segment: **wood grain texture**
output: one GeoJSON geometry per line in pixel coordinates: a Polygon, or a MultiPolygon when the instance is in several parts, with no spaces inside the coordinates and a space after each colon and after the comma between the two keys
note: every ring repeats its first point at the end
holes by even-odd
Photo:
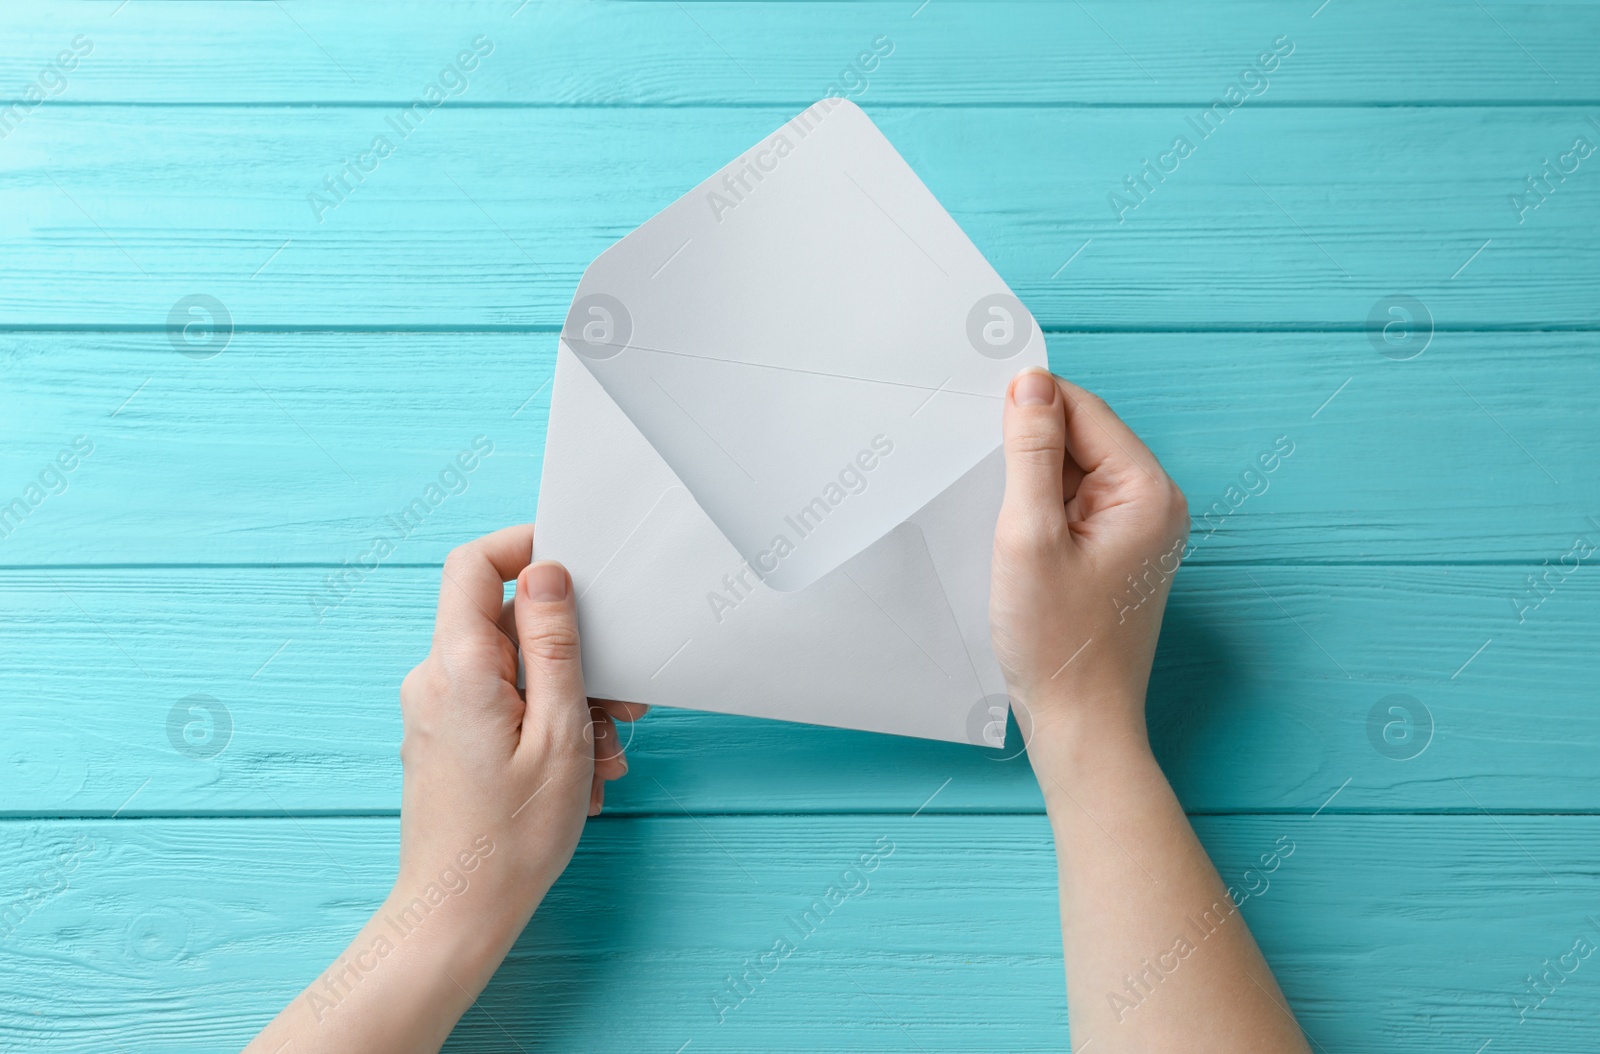
{"type": "MultiPolygon", "coordinates": [[[[1517,204],[1544,161],[1600,135],[1600,3],[1364,0],[804,3],[51,2],[0,12],[0,513],[37,483],[21,524],[0,520],[0,1050],[140,1053],[236,1049],[344,945],[392,880],[399,776],[396,683],[426,649],[440,559],[458,541],[535,515],[554,340],[580,273],[596,254],[836,84],[859,101],[1047,328],[1053,367],[1109,397],[1187,490],[1201,548],[1176,581],[1150,698],[1157,750],[1225,878],[1239,887],[1281,836],[1297,848],[1243,909],[1319,1053],[1543,1054],[1594,1049],[1597,957],[1540,999],[1528,986],[1583,935],[1597,941],[1595,626],[1600,590],[1590,559],[1571,569],[1574,537],[1600,538],[1595,409],[1600,380],[1600,157],[1517,204]],[[495,50],[338,207],[317,213],[308,199],[480,34],[495,50]],[[495,449],[347,598],[326,582],[480,435],[495,449]],[[231,334],[215,358],[186,358],[170,312],[196,293],[221,303],[231,334]],[[1420,299],[1432,341],[1382,348],[1364,331],[1398,293],[1420,299]],[[1182,134],[1195,152],[1122,215],[1109,196],[1182,134]],[[1255,94],[1204,139],[1186,121],[1234,85],[1255,94]],[[1295,46],[1263,82],[1243,83],[1244,66],[1280,37],[1295,46]],[[1266,481],[1244,474],[1279,435],[1296,447],[1266,481]],[[1417,756],[1382,737],[1415,704],[1417,756]],[[81,34],[93,49],[59,78],[46,67],[81,34]],[[58,476],[50,467],[78,435],[94,449],[58,476]]],[[[450,1050],[1061,1051],[1066,1027],[1049,836],[1026,760],[963,747],[683,711],[656,711],[636,727],[631,766],[573,864],[450,1050]],[[882,837],[896,852],[721,1025],[714,997],[882,837]]]]}
{"type": "MultiPolygon", "coordinates": [[[[1520,625],[1510,599],[1524,589],[1521,567],[1224,567],[1185,568],[1176,579],[1151,692],[1151,722],[1159,755],[1191,811],[1593,811],[1594,745],[1600,738],[1593,688],[1600,666],[1590,642],[1600,582],[1589,569],[1574,574],[1520,625]],[[1397,760],[1378,751],[1369,722],[1389,723],[1392,694],[1419,702],[1415,759],[1397,760]]],[[[0,628],[11,654],[0,676],[0,812],[10,815],[260,814],[393,811],[398,807],[399,680],[427,652],[438,570],[397,566],[374,572],[318,624],[308,597],[321,591],[325,568],[17,570],[0,574],[0,628]],[[195,720],[194,739],[205,739],[204,717],[187,712],[192,695],[210,697],[230,714],[214,759],[180,752],[173,737],[195,720]]],[[[1042,805],[1015,728],[1006,752],[760,720],[660,709],[638,725],[629,744],[631,774],[608,791],[608,809],[633,813],[711,813],[1039,811],[1042,805]]]]}
{"type": "MultiPolygon", "coordinates": [[[[1067,1047],[1053,861],[1043,817],[908,816],[600,820],[449,1050],[1061,1051],[1067,1047]],[[719,1023],[715,999],[731,974],[787,936],[796,949],[719,1023]],[[855,890],[808,936],[791,921],[830,889],[855,890]],[[874,871],[845,875],[877,846],[884,851],[874,871]]],[[[1594,958],[1521,1021],[1513,997],[1585,935],[1599,894],[1596,817],[1227,817],[1199,821],[1219,870],[1241,892],[1255,889],[1241,907],[1316,1048],[1348,1054],[1587,1050],[1600,1006],[1594,958]],[[1262,876],[1259,857],[1277,846],[1293,847],[1276,871],[1262,876]]],[[[5,942],[0,1038],[9,1049],[148,1053],[234,1049],[324,967],[381,899],[392,879],[396,825],[391,819],[8,823],[0,885],[57,890],[50,867],[65,852],[76,863],[63,888],[33,903],[5,942]]]]}
{"type": "MultiPolygon", "coordinates": [[[[401,139],[381,108],[81,107],[36,114],[5,140],[0,180],[9,207],[0,218],[14,277],[0,291],[0,326],[164,327],[178,300],[200,292],[221,300],[239,328],[559,326],[581,271],[599,252],[791,118],[794,107],[439,110],[401,139]],[[387,135],[394,150],[331,211],[312,201],[342,165],[387,135]]],[[[1596,130],[1600,107],[1240,109],[1201,140],[1181,106],[1122,109],[871,107],[882,130],[1047,329],[1361,329],[1380,298],[1402,293],[1422,299],[1440,329],[1600,327],[1600,184],[1585,164],[1521,216],[1511,200],[1546,158],[1596,130]],[[1134,172],[1181,136],[1195,137],[1193,152],[1133,210],[1112,205],[1134,172]]]]}
{"type": "Polygon", "coordinates": [[[1113,105],[1210,102],[1280,35],[1296,42],[1295,56],[1261,96],[1275,104],[1590,101],[1600,99],[1600,75],[1590,45],[1600,27],[1600,10],[1592,2],[1467,4],[1446,0],[1393,4],[1375,0],[1335,0],[1330,5],[1226,1],[1206,5],[1203,17],[1178,2],[964,3],[950,0],[847,3],[528,4],[513,0],[442,5],[425,2],[137,3],[112,15],[119,0],[96,3],[38,3],[8,13],[0,65],[26,74],[80,32],[96,43],[58,98],[75,103],[304,103],[409,101],[479,33],[497,46],[453,101],[462,105],[699,105],[731,102],[809,105],[834,85],[879,105],[1005,103],[1113,105]],[[874,68],[841,75],[881,37],[894,47],[874,68]]]}
{"type": "MultiPolygon", "coordinates": [[[[315,562],[335,565],[355,559],[479,435],[495,449],[398,547],[393,561],[438,564],[452,545],[535,515],[556,338],[550,333],[238,333],[215,358],[199,361],[177,353],[164,334],[0,333],[0,506],[19,495],[74,437],[87,436],[95,451],[50,494],[0,541],[0,566],[315,562]]],[[[1435,334],[1420,358],[1398,363],[1377,352],[1365,334],[1050,334],[1051,365],[1107,398],[1150,445],[1189,496],[1196,562],[1399,563],[1555,562],[1583,532],[1600,532],[1600,439],[1588,415],[1600,394],[1600,334],[1435,334]],[[1257,462],[1281,436],[1294,450],[1270,475],[1257,462]]]]}

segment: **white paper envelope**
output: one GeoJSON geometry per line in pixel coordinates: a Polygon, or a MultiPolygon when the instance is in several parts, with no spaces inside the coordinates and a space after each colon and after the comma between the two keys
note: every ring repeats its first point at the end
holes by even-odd
{"type": "Polygon", "coordinates": [[[1035,321],[864,113],[846,100],[817,103],[603,253],[581,279],[560,341],[541,494],[535,555],[567,564],[578,592],[586,680],[592,696],[994,745],[1003,738],[1007,702],[986,626],[990,548],[1004,480],[999,448],[1001,399],[1016,370],[1045,363],[1044,341],[1035,321]]]}

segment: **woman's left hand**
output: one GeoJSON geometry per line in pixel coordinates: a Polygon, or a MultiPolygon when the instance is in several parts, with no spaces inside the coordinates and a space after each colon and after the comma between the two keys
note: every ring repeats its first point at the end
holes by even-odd
{"type": "Polygon", "coordinates": [[[354,1054],[434,1054],[489,980],[543,898],[570,861],[586,820],[600,811],[604,784],[628,770],[615,723],[642,717],[646,706],[586,699],[571,578],[553,561],[530,564],[533,526],[507,528],[453,550],[444,564],[432,650],[401,684],[403,781],[399,872],[391,894],[343,954],[247,1047],[248,1054],[284,1051],[354,1054]],[[515,688],[519,648],[525,673],[526,692],[515,688]],[[516,579],[514,601],[504,602],[504,582],[516,579]]]}

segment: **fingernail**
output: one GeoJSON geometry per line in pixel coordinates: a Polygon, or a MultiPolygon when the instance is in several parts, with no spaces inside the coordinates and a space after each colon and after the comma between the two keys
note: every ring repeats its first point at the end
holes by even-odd
{"type": "Polygon", "coordinates": [[[1053,403],[1057,387],[1053,377],[1046,372],[1036,369],[1029,369],[1019,374],[1013,384],[1013,402],[1020,407],[1047,406],[1053,403]]]}
{"type": "Polygon", "coordinates": [[[601,810],[600,790],[597,788],[592,791],[588,811],[588,815],[592,817],[600,814],[601,810]]]}
{"type": "Polygon", "coordinates": [[[554,602],[563,600],[567,597],[568,585],[567,574],[561,565],[551,562],[533,564],[526,573],[526,587],[529,598],[536,602],[554,602]]]}

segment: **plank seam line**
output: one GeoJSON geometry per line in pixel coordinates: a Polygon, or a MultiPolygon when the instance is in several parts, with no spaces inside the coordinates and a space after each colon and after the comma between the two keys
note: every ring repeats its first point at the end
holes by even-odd
{"type": "MultiPolygon", "coordinates": [[[[0,823],[92,822],[137,823],[178,821],[345,820],[376,819],[399,819],[399,810],[382,812],[307,812],[293,810],[252,813],[144,813],[112,817],[109,812],[75,814],[0,814],[0,823]]],[[[656,819],[671,820],[710,818],[784,819],[829,818],[899,818],[913,815],[909,808],[902,811],[779,811],[767,812],[697,811],[686,816],[683,811],[626,811],[590,818],[605,821],[656,819]]],[[[1600,811],[1479,810],[1474,808],[1423,810],[1381,810],[1357,809],[1326,809],[1321,815],[1353,817],[1454,817],[1470,819],[1488,816],[1498,818],[1598,818],[1600,811]]],[[[1186,815],[1196,819],[1223,818],[1251,819],[1320,818],[1309,808],[1288,810],[1188,811],[1186,815]]],[[[1046,817],[1043,808],[1007,810],[925,810],[921,815],[963,818],[1046,817]]]]}
{"type": "MultiPolygon", "coordinates": [[[[328,334],[413,336],[428,335],[559,335],[560,323],[498,324],[474,324],[452,323],[399,325],[389,324],[350,325],[287,324],[277,325],[234,326],[233,335],[323,335],[328,334]]],[[[1309,325],[1294,324],[1245,326],[1150,325],[1140,326],[1064,326],[1040,324],[1043,334],[1059,336],[1207,336],[1295,335],[1324,336],[1366,334],[1365,323],[1309,325]]],[[[1491,336],[1600,333],[1600,322],[1544,323],[1523,324],[1434,325],[1434,334],[1491,336]]],[[[158,324],[0,323],[0,335],[49,334],[118,335],[166,334],[168,327],[158,324]]]]}
{"type": "MultiPolygon", "coordinates": [[[[348,565],[329,561],[202,562],[168,562],[155,561],[63,564],[0,564],[0,574],[62,572],[151,571],[169,570],[190,571],[234,570],[251,572],[338,569],[348,565]]],[[[1475,568],[1531,568],[1543,566],[1542,562],[1531,559],[1435,560],[1357,560],[1274,560],[1214,559],[1198,557],[1184,563],[1193,567],[1220,568],[1298,569],[1313,568],[1390,568],[1395,569],[1418,568],[1460,569],[1475,568]]],[[[385,562],[382,569],[441,570],[443,561],[385,562]]]]}
{"type": "MultiPolygon", "coordinates": [[[[232,101],[155,99],[79,99],[46,100],[41,106],[69,109],[274,110],[348,110],[403,109],[415,102],[414,98],[385,100],[333,99],[241,99],[232,101]]],[[[491,101],[445,101],[436,110],[491,111],[517,110],[562,112],[609,111],[644,113],[659,110],[801,110],[817,102],[814,97],[795,97],[755,101],[671,100],[627,102],[491,101]]],[[[1475,98],[1398,100],[1317,98],[1301,100],[1260,100],[1251,102],[1251,109],[1301,110],[1476,109],[1581,109],[1600,105],[1600,97],[1488,99],[1475,98]]],[[[1204,109],[1216,102],[1214,98],[1171,98],[1142,101],[1104,100],[964,100],[951,102],[873,101],[867,108],[875,111],[1010,110],[1181,110],[1204,109]]],[[[2,97],[0,106],[33,105],[21,97],[2,97]]]]}

